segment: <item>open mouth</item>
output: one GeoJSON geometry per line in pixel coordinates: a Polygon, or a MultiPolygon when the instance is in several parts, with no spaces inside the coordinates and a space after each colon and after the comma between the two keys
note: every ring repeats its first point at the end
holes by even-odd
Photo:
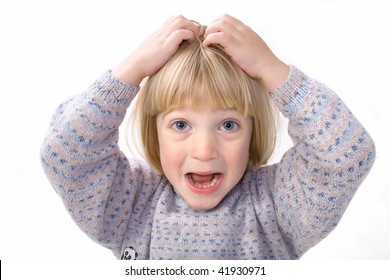
{"type": "Polygon", "coordinates": [[[220,174],[218,173],[206,175],[201,175],[193,173],[189,173],[188,176],[191,183],[197,187],[202,188],[206,188],[214,186],[217,182],[220,177],[220,174]]]}
{"type": "Polygon", "coordinates": [[[191,173],[187,173],[189,174],[186,174],[187,181],[189,184],[191,190],[197,193],[204,193],[202,194],[210,193],[216,190],[220,185],[223,177],[221,173],[203,174],[191,173]]]}

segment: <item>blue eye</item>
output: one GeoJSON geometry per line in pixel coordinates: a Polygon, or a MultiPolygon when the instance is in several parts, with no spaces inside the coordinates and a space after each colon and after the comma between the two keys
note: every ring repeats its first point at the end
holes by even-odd
{"type": "Polygon", "coordinates": [[[173,125],[174,128],[179,131],[185,131],[183,130],[187,129],[188,125],[188,123],[184,121],[176,121],[173,125]]]}
{"type": "Polygon", "coordinates": [[[238,125],[236,122],[232,121],[226,121],[221,125],[221,129],[230,131],[236,129],[238,125]]]}

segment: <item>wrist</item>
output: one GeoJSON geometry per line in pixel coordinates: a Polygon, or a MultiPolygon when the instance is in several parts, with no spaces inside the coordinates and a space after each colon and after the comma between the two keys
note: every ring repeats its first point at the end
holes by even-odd
{"type": "Polygon", "coordinates": [[[141,71],[142,67],[140,67],[141,63],[137,63],[137,60],[132,56],[130,56],[127,58],[111,71],[112,76],[113,76],[124,83],[129,84],[136,86],[140,86],[139,85],[145,76],[141,71]]]}
{"type": "Polygon", "coordinates": [[[259,75],[262,81],[268,90],[270,92],[274,92],[283,82],[287,80],[290,71],[290,67],[282,61],[276,58],[271,62],[269,63],[262,67],[261,66],[262,71],[259,75]]]}
{"type": "Polygon", "coordinates": [[[114,68],[111,72],[112,76],[124,83],[129,84],[136,86],[140,86],[139,85],[143,79],[143,77],[141,74],[137,73],[136,69],[134,69],[130,66],[125,66],[119,65],[118,67],[114,68]]]}

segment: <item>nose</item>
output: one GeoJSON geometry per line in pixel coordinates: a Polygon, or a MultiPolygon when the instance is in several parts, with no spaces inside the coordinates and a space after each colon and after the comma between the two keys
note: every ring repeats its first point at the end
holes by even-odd
{"type": "Polygon", "coordinates": [[[202,132],[200,133],[196,133],[195,137],[193,137],[193,140],[191,144],[191,156],[196,159],[202,161],[208,161],[217,158],[219,154],[218,151],[218,144],[216,138],[212,133],[206,132],[202,132]]]}

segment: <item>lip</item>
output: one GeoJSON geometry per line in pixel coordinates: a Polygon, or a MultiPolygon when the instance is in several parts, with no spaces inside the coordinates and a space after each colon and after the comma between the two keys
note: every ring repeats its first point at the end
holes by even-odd
{"type": "Polygon", "coordinates": [[[205,188],[200,188],[192,184],[191,180],[189,178],[188,174],[191,174],[189,173],[185,174],[185,180],[189,189],[193,192],[197,194],[206,195],[210,194],[214,192],[219,189],[223,180],[223,176],[224,177],[222,173],[214,172],[216,173],[210,172],[191,172],[193,173],[201,175],[207,175],[219,173],[219,177],[218,180],[214,186],[205,188]]]}

